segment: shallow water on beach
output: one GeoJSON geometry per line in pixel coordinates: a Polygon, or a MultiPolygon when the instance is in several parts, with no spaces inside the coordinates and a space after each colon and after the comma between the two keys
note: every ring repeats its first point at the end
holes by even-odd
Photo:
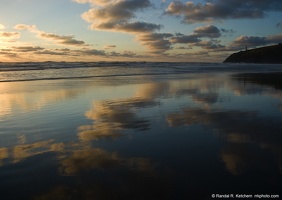
{"type": "Polygon", "coordinates": [[[250,195],[261,194],[281,195],[282,173],[282,73],[270,73],[263,70],[258,73],[248,72],[213,72],[166,74],[154,74],[146,75],[138,73],[133,76],[111,76],[84,78],[11,82],[0,82],[0,192],[3,199],[152,199],[212,199],[212,194],[246,194],[250,195]]]}

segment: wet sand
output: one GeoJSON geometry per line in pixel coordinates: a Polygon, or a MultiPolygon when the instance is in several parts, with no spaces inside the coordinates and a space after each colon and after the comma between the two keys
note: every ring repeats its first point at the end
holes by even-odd
{"type": "Polygon", "coordinates": [[[4,199],[140,199],[212,199],[212,194],[279,194],[282,183],[282,106],[281,73],[268,74],[258,73],[195,73],[186,75],[168,76],[144,76],[32,81],[18,82],[0,82],[0,192],[4,199]]]}

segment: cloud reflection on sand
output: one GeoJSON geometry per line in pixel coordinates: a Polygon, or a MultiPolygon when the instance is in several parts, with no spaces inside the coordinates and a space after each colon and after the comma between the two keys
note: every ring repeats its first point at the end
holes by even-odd
{"type": "MultiPolygon", "coordinates": [[[[232,78],[230,79],[203,75],[199,77],[181,80],[139,83],[132,86],[132,91],[126,93],[127,97],[117,97],[113,94],[102,98],[90,98],[89,108],[80,111],[82,119],[77,127],[77,138],[58,142],[56,138],[30,143],[28,133],[18,135],[15,145],[5,148],[0,148],[0,167],[19,166],[33,158],[43,157],[52,154],[56,171],[55,177],[65,178],[69,180],[79,179],[79,184],[66,184],[67,181],[61,184],[55,183],[47,189],[37,194],[38,199],[52,199],[59,196],[63,199],[69,197],[111,199],[129,197],[144,197],[144,199],[169,198],[169,185],[167,179],[172,174],[180,175],[173,167],[177,165],[171,161],[166,160],[167,153],[175,157],[190,159],[198,154],[185,151],[174,151],[181,154],[173,155],[173,148],[178,149],[177,145],[169,142],[181,134],[185,135],[185,130],[195,131],[194,127],[205,127],[200,131],[208,131],[220,144],[216,153],[218,161],[231,177],[237,177],[255,171],[262,173],[273,172],[282,174],[282,150],[281,146],[282,138],[282,119],[279,113],[264,114],[264,109],[252,107],[253,101],[247,102],[250,108],[246,109],[239,104],[233,106],[231,102],[246,97],[252,100],[261,97],[267,97],[264,103],[273,107],[278,106],[282,99],[281,91],[270,85],[259,85],[254,82],[242,82],[232,78]],[[129,140],[122,143],[127,149],[133,148],[133,152],[141,152],[139,156],[132,155],[126,156],[116,150],[114,144],[119,143],[121,138],[137,132],[145,132],[150,134],[141,134],[148,144],[148,150],[140,149],[145,147],[128,147],[133,143],[139,145],[137,140],[133,141],[129,140]],[[146,156],[140,156],[145,151],[150,151],[160,145],[159,140],[171,146],[171,150],[161,149],[163,158],[152,159],[146,156]],[[161,133],[155,134],[154,130],[159,130],[160,123],[170,134],[161,133]],[[170,173],[159,170],[164,166],[170,173]],[[277,105],[272,105],[272,99],[277,100],[277,105]],[[106,149],[108,142],[111,150],[106,149]]],[[[67,90],[48,99],[49,91],[42,93],[47,102],[59,101],[63,102],[71,96],[72,92],[67,90]]],[[[195,168],[189,166],[195,164],[190,162],[183,162],[187,170],[195,168]]],[[[207,138],[200,138],[197,142],[205,145],[200,141],[207,138]]],[[[182,140],[194,138],[183,137],[182,140]]],[[[186,179],[193,178],[183,175],[186,179]]],[[[194,163],[200,163],[200,159],[194,163]]],[[[123,89],[123,85],[118,86],[123,89]]],[[[197,144],[193,147],[197,149],[197,144]]],[[[206,177],[201,177],[204,181],[206,177]]]]}
{"type": "Polygon", "coordinates": [[[64,185],[57,185],[49,191],[36,197],[35,199],[55,199],[58,197],[65,199],[71,198],[76,199],[134,199],[140,198],[145,199],[154,199],[158,198],[165,199],[170,199],[167,182],[166,178],[159,175],[151,161],[145,158],[126,158],[122,157],[116,153],[110,153],[102,149],[96,148],[90,148],[88,149],[74,151],[68,158],[61,160],[61,171],[64,175],[75,176],[80,180],[80,184],[76,185],[72,185],[68,184],[64,185]]]}
{"type": "Polygon", "coordinates": [[[0,148],[0,166],[4,165],[3,164],[3,161],[1,161],[9,157],[8,150],[7,148],[0,148]]]}
{"type": "MultiPolygon", "coordinates": [[[[187,107],[182,109],[182,111],[168,114],[167,115],[166,119],[170,127],[187,126],[198,124],[208,126],[215,131],[216,135],[226,143],[221,152],[221,157],[227,168],[233,175],[238,175],[254,169],[264,170],[272,165],[267,163],[276,163],[276,170],[280,170],[282,174],[281,160],[282,154],[281,141],[282,143],[282,126],[281,128],[282,119],[280,118],[268,116],[264,117],[260,116],[259,112],[254,110],[248,110],[244,111],[236,110],[228,110],[215,108],[209,109],[199,106],[201,107],[187,107]]],[[[239,91],[240,96],[256,94],[262,94],[266,96],[270,96],[276,98],[281,99],[281,91],[274,90],[272,87],[277,88],[275,79],[273,83],[267,78],[267,84],[263,87],[255,85],[257,76],[251,78],[251,83],[246,81],[243,86],[238,84],[237,82],[230,82],[226,87],[237,96],[239,91]]],[[[190,94],[195,101],[198,102],[196,98],[193,97],[197,90],[193,90],[189,89],[186,94],[190,94]]],[[[259,79],[259,84],[264,85],[264,81],[259,79]]],[[[212,104],[212,101],[205,101],[212,104]]]]}
{"type": "Polygon", "coordinates": [[[39,110],[53,103],[59,102],[68,99],[76,97],[84,91],[80,89],[69,89],[67,90],[62,88],[58,88],[48,89],[48,87],[44,88],[44,86],[36,86],[31,82],[27,82],[23,83],[19,82],[14,82],[10,83],[0,82],[0,118],[9,115],[13,114],[19,110],[23,110],[25,112],[35,110],[39,110]]]}
{"type": "Polygon", "coordinates": [[[93,120],[93,125],[83,125],[78,128],[79,134],[79,138],[86,141],[100,139],[110,138],[114,139],[122,136],[121,131],[125,129],[132,129],[138,131],[145,131],[150,129],[150,121],[143,117],[137,117],[138,110],[158,106],[161,104],[156,98],[161,96],[167,94],[169,86],[167,83],[153,83],[149,84],[143,84],[136,89],[135,96],[131,98],[112,100],[94,101],[91,109],[84,114],[89,119],[93,120]]]}
{"type": "Polygon", "coordinates": [[[109,153],[101,149],[97,148],[93,148],[89,149],[77,150],[72,153],[72,155],[66,158],[61,161],[62,171],[63,174],[70,175],[78,173],[81,171],[83,171],[91,169],[102,169],[113,168],[117,166],[121,161],[118,157],[117,153],[109,153]]]}
{"type": "Polygon", "coordinates": [[[139,106],[150,105],[152,102],[145,101],[138,99],[128,99],[123,101],[117,100],[119,101],[110,101],[94,102],[92,109],[86,112],[85,115],[87,118],[93,120],[93,125],[86,125],[78,127],[79,133],[79,138],[83,140],[93,140],[103,138],[116,138],[122,136],[121,130],[126,129],[132,129],[141,131],[144,130],[148,130],[150,127],[150,123],[148,120],[138,117],[137,117],[136,113],[132,110],[139,106]]]}

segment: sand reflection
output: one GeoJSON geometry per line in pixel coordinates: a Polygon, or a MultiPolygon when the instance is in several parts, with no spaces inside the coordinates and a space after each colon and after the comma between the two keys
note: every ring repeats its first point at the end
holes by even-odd
{"type": "Polygon", "coordinates": [[[9,157],[8,150],[8,148],[0,148],[0,165],[1,167],[4,163],[3,162],[3,160],[9,157]]]}
{"type": "Polygon", "coordinates": [[[262,163],[270,163],[263,160],[269,157],[264,152],[271,151],[275,157],[275,161],[280,169],[282,153],[281,148],[282,134],[281,119],[271,118],[261,118],[255,111],[235,111],[237,110],[223,111],[218,110],[208,111],[203,109],[185,108],[182,113],[174,113],[167,115],[167,122],[173,127],[185,125],[187,126],[195,124],[206,125],[213,129],[219,137],[227,142],[226,146],[222,151],[222,158],[228,170],[229,170],[234,174],[239,174],[247,169],[256,168],[256,166],[262,166],[262,163]],[[254,155],[261,155],[258,157],[254,155]],[[265,154],[265,157],[261,156],[265,154]]]}
{"type": "Polygon", "coordinates": [[[114,100],[94,101],[91,109],[84,114],[89,119],[93,120],[93,125],[86,125],[78,127],[79,134],[79,138],[82,140],[87,141],[99,139],[115,139],[122,136],[122,130],[131,129],[137,131],[144,131],[149,130],[151,124],[149,120],[143,117],[138,116],[138,110],[140,110],[161,105],[157,98],[164,95],[168,93],[169,87],[169,83],[158,83],[154,84],[143,84],[137,88],[135,95],[131,98],[120,99],[114,100]]]}
{"type": "Polygon", "coordinates": [[[2,82],[0,85],[0,118],[9,115],[15,114],[21,111],[25,112],[35,110],[39,110],[43,108],[47,105],[68,99],[73,98],[79,95],[84,90],[78,89],[56,89],[52,90],[44,88],[44,86],[37,86],[32,84],[32,82],[23,83],[19,83],[15,82],[9,83],[2,82]]]}
{"type": "MultiPolygon", "coordinates": [[[[171,156],[176,157],[184,168],[189,164],[201,163],[196,161],[182,162],[182,159],[192,155],[196,157],[198,153],[182,151],[169,151],[173,148],[177,149],[178,143],[170,143],[170,139],[182,130],[181,127],[189,128],[193,125],[192,129],[201,126],[211,133],[221,142],[218,149],[218,166],[223,166],[229,173],[231,178],[235,178],[253,171],[260,173],[269,172],[282,173],[282,118],[278,115],[263,115],[262,110],[248,109],[239,105],[233,106],[225,103],[235,98],[239,99],[245,95],[265,96],[282,100],[281,89],[268,83],[263,86],[253,81],[243,83],[235,78],[229,80],[212,77],[199,78],[176,81],[169,81],[141,84],[136,84],[131,96],[118,98],[114,94],[106,100],[90,99],[90,108],[81,112],[82,122],[77,129],[77,138],[63,138],[65,142],[57,142],[56,138],[37,142],[30,144],[26,135],[18,135],[17,145],[5,148],[0,148],[0,163],[1,169],[12,167],[16,168],[28,163],[32,157],[39,160],[50,159],[55,170],[52,175],[56,178],[49,187],[37,193],[36,199],[152,199],[170,199],[170,185],[167,177],[173,174],[183,177],[187,183],[196,179],[190,173],[175,172],[178,166],[167,159],[165,154],[169,152],[171,156]],[[155,134],[140,134],[145,141],[149,141],[148,150],[145,143],[139,146],[143,147],[131,147],[139,142],[133,143],[129,140],[125,142],[119,138],[138,132],[152,133],[159,128],[155,125],[161,125],[173,134],[155,134]],[[127,152],[130,156],[123,155],[119,141],[127,148],[139,153],[138,156],[127,152]],[[143,153],[151,154],[150,148],[164,150],[160,154],[152,152],[152,157],[142,157],[143,153]],[[163,141],[167,146],[158,149],[159,141],[163,141]],[[116,141],[97,141],[102,139],[110,139],[116,141]],[[83,122],[86,118],[89,122],[83,122]]],[[[39,108],[51,102],[61,101],[75,96],[77,91],[61,91],[45,92],[36,99],[43,104],[38,107],[26,101],[24,96],[16,100],[16,96],[9,100],[8,109],[4,113],[10,113],[14,105],[28,109],[39,108]]],[[[201,180],[206,180],[205,175],[196,174],[201,180]]],[[[40,166],[44,170],[50,166],[40,166]]],[[[202,169],[210,166],[198,166],[202,169]]],[[[194,168],[187,166],[187,171],[194,168]]],[[[226,175],[226,170],[221,173],[226,175]]],[[[199,186],[206,185],[202,182],[199,186]]]]}
{"type": "MultiPolygon", "coordinates": [[[[281,149],[282,139],[282,118],[275,116],[261,116],[259,111],[255,110],[220,109],[215,107],[209,107],[209,109],[198,103],[199,107],[189,107],[183,108],[181,112],[167,113],[166,120],[170,127],[187,126],[198,124],[202,126],[206,126],[213,130],[218,137],[224,141],[225,145],[220,155],[228,171],[235,175],[245,173],[255,169],[260,170],[274,170],[278,170],[282,173],[281,169],[282,147],[281,149]]],[[[242,96],[245,95],[252,95],[256,94],[277,98],[282,100],[280,91],[281,87],[281,75],[261,74],[244,74],[231,77],[235,82],[229,82],[225,87],[229,89],[233,94],[242,96]],[[242,81],[245,84],[241,85],[242,81]],[[273,75],[275,79],[272,79],[273,75]]],[[[190,87],[186,91],[182,90],[180,94],[189,94],[195,102],[200,102],[197,94],[200,89],[194,88],[192,91],[190,87]]],[[[220,94],[214,95],[213,94],[205,101],[211,103],[216,102],[220,94]]]]}
{"type": "Polygon", "coordinates": [[[124,101],[110,101],[94,102],[92,109],[86,112],[85,115],[87,118],[93,120],[93,125],[86,125],[78,127],[79,133],[79,139],[86,141],[105,138],[112,138],[112,139],[120,137],[122,135],[121,131],[125,129],[132,129],[142,131],[150,129],[150,121],[143,118],[137,116],[136,111],[132,109],[134,109],[142,104],[150,104],[150,102],[143,101],[139,99],[128,99],[124,101]]]}
{"type": "Polygon", "coordinates": [[[117,153],[109,153],[99,148],[94,149],[78,150],[73,152],[71,156],[61,161],[62,170],[63,174],[71,175],[74,174],[79,173],[79,172],[91,169],[103,169],[112,168],[117,166],[121,160],[118,157],[117,153]]]}

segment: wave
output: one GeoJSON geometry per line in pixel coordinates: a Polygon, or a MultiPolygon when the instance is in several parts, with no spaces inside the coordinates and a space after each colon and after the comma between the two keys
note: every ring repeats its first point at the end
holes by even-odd
{"type": "Polygon", "coordinates": [[[277,71],[281,71],[281,65],[244,64],[202,63],[192,63],[158,62],[30,62],[24,62],[22,63],[0,63],[0,82],[26,81],[45,80],[71,79],[90,78],[122,77],[123,76],[132,77],[132,76],[175,75],[191,73],[228,72],[264,72],[268,71],[272,72],[277,71]]]}
{"type": "Polygon", "coordinates": [[[171,74],[165,73],[160,73],[156,74],[152,73],[148,73],[144,74],[119,74],[107,75],[89,76],[81,76],[63,77],[50,77],[38,78],[22,79],[4,80],[0,80],[0,82],[12,82],[29,81],[47,80],[56,80],[73,79],[81,79],[98,78],[103,78],[120,77],[129,77],[146,76],[157,76],[170,75],[174,75],[183,74],[181,73],[175,73],[171,74]]]}

